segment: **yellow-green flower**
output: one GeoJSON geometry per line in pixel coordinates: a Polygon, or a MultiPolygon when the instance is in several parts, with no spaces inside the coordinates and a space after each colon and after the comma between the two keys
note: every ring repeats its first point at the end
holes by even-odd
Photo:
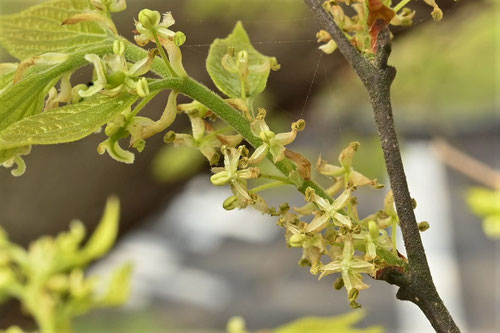
{"type": "Polygon", "coordinates": [[[270,130],[265,120],[266,111],[261,108],[257,117],[251,124],[251,130],[254,135],[260,138],[263,142],[254,152],[249,159],[249,164],[256,164],[261,162],[270,152],[273,157],[273,162],[275,163],[284,159],[285,155],[285,145],[292,143],[295,139],[298,131],[302,131],[305,126],[305,121],[301,119],[296,122],[292,123],[290,132],[276,134],[270,130]]]}

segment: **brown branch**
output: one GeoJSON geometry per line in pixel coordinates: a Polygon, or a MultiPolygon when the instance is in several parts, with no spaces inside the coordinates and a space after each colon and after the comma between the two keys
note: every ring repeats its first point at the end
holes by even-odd
{"type": "Polygon", "coordinates": [[[440,297],[433,282],[413,209],[413,201],[410,195],[403,165],[393,118],[390,94],[390,88],[396,74],[396,69],[386,64],[391,51],[390,33],[387,27],[380,32],[377,45],[378,51],[373,64],[367,60],[351,45],[341,29],[337,25],[332,18],[322,7],[323,0],[304,0],[324,28],[332,37],[337,44],[339,49],[360,78],[368,91],[382,148],[399,219],[409,263],[408,271],[402,275],[399,271],[389,272],[380,278],[400,287],[397,294],[398,299],[411,301],[417,305],[423,312],[437,332],[460,332],[440,297]]]}

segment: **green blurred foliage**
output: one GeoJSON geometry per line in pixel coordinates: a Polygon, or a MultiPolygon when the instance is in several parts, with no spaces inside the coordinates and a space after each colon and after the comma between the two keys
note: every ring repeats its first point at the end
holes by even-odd
{"type": "MultiPolygon", "coordinates": [[[[333,332],[338,333],[383,333],[384,329],[379,326],[374,326],[366,328],[354,328],[353,326],[359,322],[364,316],[363,311],[354,311],[349,313],[333,317],[305,317],[289,323],[270,330],[258,331],[258,332],[281,333],[329,333],[333,332]]],[[[250,333],[246,328],[243,318],[239,317],[234,317],[228,322],[227,329],[227,333],[250,333]]]]}
{"type": "Polygon", "coordinates": [[[195,147],[175,147],[172,145],[166,145],[155,157],[152,166],[153,175],[158,181],[165,182],[171,182],[185,180],[190,178],[199,171],[199,170],[204,164],[205,159],[195,147]]]}
{"type": "Polygon", "coordinates": [[[266,0],[189,0],[185,2],[185,10],[195,19],[205,20],[209,19],[226,20],[232,22],[239,18],[250,17],[258,17],[262,19],[268,18],[273,21],[288,18],[281,16],[284,14],[291,17],[303,14],[308,14],[308,10],[301,1],[291,0],[274,0],[272,1],[266,0]],[[276,19],[277,15],[281,18],[276,19]]]}
{"type": "MultiPolygon", "coordinates": [[[[4,302],[12,298],[17,299],[22,305],[26,312],[33,317],[41,333],[72,332],[72,319],[93,309],[121,305],[127,300],[130,289],[131,266],[127,264],[115,270],[108,281],[101,281],[97,276],[85,277],[84,268],[92,261],[104,255],[114,243],[118,231],[119,203],[117,198],[110,198],[100,223],[88,241],[82,246],[85,235],[84,225],[78,221],[72,221],[69,232],[62,232],[56,238],[44,236],[33,242],[27,250],[9,241],[5,232],[0,227],[0,302],[4,302]]],[[[22,332],[19,328],[14,327],[7,329],[7,333],[22,332]]]]}
{"type": "Polygon", "coordinates": [[[495,239],[500,239],[500,191],[495,191],[484,188],[473,188],[468,190],[467,195],[467,203],[472,211],[483,219],[483,229],[486,235],[495,239]]]}
{"type": "MultiPolygon", "coordinates": [[[[199,333],[224,333],[224,330],[208,329],[193,329],[177,327],[170,318],[165,319],[164,315],[160,311],[150,310],[152,311],[119,313],[115,311],[111,313],[102,312],[83,317],[77,320],[75,325],[77,333],[103,333],[113,331],[124,333],[199,333]]],[[[364,328],[356,328],[353,326],[359,326],[360,322],[364,317],[364,312],[359,310],[348,313],[331,317],[305,317],[277,327],[273,329],[262,329],[255,332],[260,333],[369,333],[381,333],[385,332],[384,328],[380,326],[372,326],[364,328]]],[[[251,333],[247,330],[245,320],[240,317],[233,317],[228,322],[225,332],[230,333],[251,333]]]]}

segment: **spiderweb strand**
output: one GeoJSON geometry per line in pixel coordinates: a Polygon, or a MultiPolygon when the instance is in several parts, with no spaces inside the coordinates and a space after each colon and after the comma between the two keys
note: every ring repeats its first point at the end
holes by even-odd
{"type": "Polygon", "coordinates": [[[323,54],[322,50],[321,52],[320,50],[318,59],[313,75],[305,100],[300,114],[300,118],[302,118],[304,111],[306,107],[311,94],[312,88],[314,84],[320,65],[323,54]]]}

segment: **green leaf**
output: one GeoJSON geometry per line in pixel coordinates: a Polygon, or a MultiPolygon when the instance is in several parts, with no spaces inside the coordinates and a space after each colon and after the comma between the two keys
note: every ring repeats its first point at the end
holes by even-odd
{"type": "Polygon", "coordinates": [[[275,58],[268,57],[261,54],[253,47],[247,34],[241,22],[238,22],[230,35],[224,39],[216,39],[211,45],[206,63],[207,70],[211,78],[219,90],[228,96],[234,98],[239,98],[242,96],[240,79],[238,73],[232,73],[228,71],[223,67],[222,62],[223,57],[227,54],[230,47],[234,48],[234,55],[241,51],[248,51],[248,60],[249,68],[247,94],[248,97],[252,97],[260,93],[265,89],[270,71],[272,65],[276,63],[275,58]]]}
{"type": "Polygon", "coordinates": [[[65,72],[73,71],[89,63],[83,57],[88,53],[93,53],[101,56],[112,51],[112,42],[108,41],[99,45],[88,47],[81,51],[68,55],[67,60],[57,65],[35,65],[35,69],[31,70],[29,75],[19,82],[8,87],[0,93],[0,130],[4,129],[15,122],[23,118],[40,113],[43,110],[45,97],[48,91],[59,79],[65,72]]]}
{"type": "Polygon", "coordinates": [[[17,69],[18,64],[12,63],[4,63],[0,64],[0,92],[5,89],[8,85],[12,83],[13,78],[17,69]]]}
{"type": "Polygon", "coordinates": [[[49,52],[66,52],[80,50],[90,45],[104,41],[108,36],[106,31],[98,24],[94,22],[84,22],[71,25],[61,25],[64,20],[74,15],[90,9],[88,0],[53,0],[31,7],[24,11],[11,15],[0,17],[0,43],[15,57],[23,59],[49,52]]]}
{"type": "Polygon", "coordinates": [[[110,121],[117,115],[125,109],[131,106],[136,100],[137,96],[126,93],[118,97],[98,96],[76,104],[56,108],[40,114],[25,118],[17,122],[0,132],[0,149],[7,149],[36,144],[53,144],[76,141],[85,137],[93,133],[106,123],[110,121]]]}
{"type": "Polygon", "coordinates": [[[119,201],[117,197],[110,197],[107,202],[104,213],[98,226],[85,246],[82,250],[86,263],[87,262],[100,257],[107,253],[114,243],[116,239],[118,232],[120,209],[119,201]]]}
{"type": "MultiPolygon", "coordinates": [[[[84,59],[85,53],[93,53],[101,55],[111,52],[113,44],[109,41],[96,46],[87,46],[84,50],[68,55],[67,61],[57,65],[36,65],[29,69],[24,79],[14,85],[12,81],[15,71],[11,70],[6,70],[0,77],[0,131],[6,128],[10,125],[26,117],[38,114],[43,111],[45,98],[49,89],[56,83],[65,72],[72,71],[89,63],[84,59]]],[[[22,149],[16,149],[0,150],[0,164],[18,155],[26,152],[27,146],[22,149]]]]}
{"type": "Polygon", "coordinates": [[[329,333],[333,332],[340,333],[380,333],[384,332],[383,328],[379,326],[362,329],[352,328],[352,326],[361,320],[364,316],[363,311],[355,311],[343,315],[329,318],[313,317],[308,317],[300,319],[280,327],[272,330],[272,333],[307,333],[311,332],[320,333],[329,333]]]}

